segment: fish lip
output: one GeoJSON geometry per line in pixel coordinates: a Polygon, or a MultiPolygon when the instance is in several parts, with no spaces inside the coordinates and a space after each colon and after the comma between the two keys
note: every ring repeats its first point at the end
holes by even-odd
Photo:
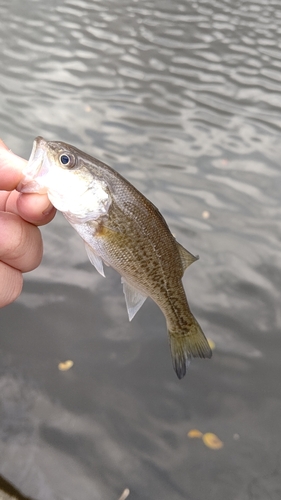
{"type": "Polygon", "coordinates": [[[27,165],[23,168],[22,173],[23,177],[22,179],[16,188],[16,190],[22,193],[26,193],[37,192],[45,193],[46,191],[36,179],[39,173],[43,166],[46,155],[47,149],[47,142],[40,135],[34,140],[31,153],[27,165]]]}

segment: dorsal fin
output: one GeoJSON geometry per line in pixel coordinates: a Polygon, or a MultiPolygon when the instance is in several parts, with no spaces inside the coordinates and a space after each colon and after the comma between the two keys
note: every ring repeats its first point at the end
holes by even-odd
{"type": "Polygon", "coordinates": [[[189,265],[190,265],[194,262],[199,259],[199,256],[195,256],[192,254],[181,245],[180,243],[176,242],[181,259],[184,271],[189,265]]]}

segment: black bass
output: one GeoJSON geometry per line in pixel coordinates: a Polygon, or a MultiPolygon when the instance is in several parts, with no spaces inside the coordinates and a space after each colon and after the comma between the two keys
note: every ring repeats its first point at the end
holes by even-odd
{"type": "Polygon", "coordinates": [[[63,213],[65,217],[84,240],[88,257],[99,273],[104,276],[103,263],[113,267],[121,276],[129,318],[131,320],[149,295],[162,310],[166,318],[173,364],[178,378],[182,378],[192,357],[210,358],[212,354],[209,344],[197,321],[191,313],[182,283],[182,279],[185,269],[197,259],[177,242],[157,208],[126,180],[109,166],[68,144],[54,141],[47,142],[39,136],[35,141],[29,161],[23,172],[23,178],[17,189],[23,193],[47,193],[52,204],[63,213]]]}

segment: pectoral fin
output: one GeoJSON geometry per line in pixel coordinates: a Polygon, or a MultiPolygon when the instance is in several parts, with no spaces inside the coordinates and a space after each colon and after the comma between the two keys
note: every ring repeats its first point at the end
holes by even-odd
{"type": "Polygon", "coordinates": [[[124,292],[129,320],[131,321],[137,312],[141,307],[145,301],[147,297],[142,294],[136,289],[132,286],[128,284],[124,278],[122,276],[121,281],[123,285],[123,292],[124,292]]]}
{"type": "Polygon", "coordinates": [[[89,259],[91,263],[102,276],[105,277],[104,271],[103,268],[103,262],[101,257],[95,253],[91,246],[86,243],[85,244],[85,248],[89,259]]]}
{"type": "Polygon", "coordinates": [[[195,256],[192,254],[187,250],[179,243],[177,241],[177,245],[178,249],[181,259],[184,271],[189,265],[190,265],[194,262],[199,259],[199,256],[195,256]]]}

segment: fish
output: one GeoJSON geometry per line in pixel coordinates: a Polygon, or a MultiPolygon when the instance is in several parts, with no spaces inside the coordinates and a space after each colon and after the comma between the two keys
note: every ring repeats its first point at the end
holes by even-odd
{"type": "Polygon", "coordinates": [[[48,141],[38,136],[34,141],[30,158],[24,170],[22,180],[16,189],[22,193],[47,193],[49,200],[64,216],[84,241],[89,260],[99,273],[104,276],[104,264],[115,269],[121,276],[129,319],[131,321],[148,296],[159,306],[166,319],[170,347],[173,366],[178,378],[182,380],[193,357],[211,358],[212,350],[199,324],[191,312],[182,282],[184,271],[198,258],[193,255],[178,242],[172,234],[164,218],[156,206],[115,170],[106,164],[71,145],[58,141],[48,141]]]}

